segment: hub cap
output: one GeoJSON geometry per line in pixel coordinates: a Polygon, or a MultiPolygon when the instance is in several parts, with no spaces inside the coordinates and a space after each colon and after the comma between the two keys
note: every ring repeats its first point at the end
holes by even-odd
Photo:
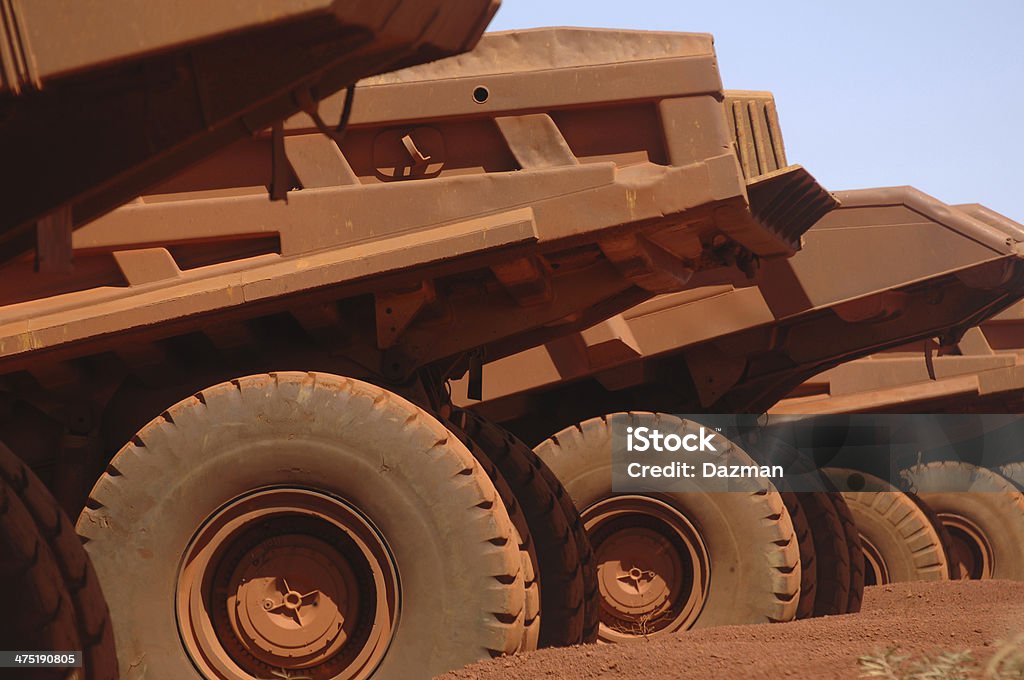
{"type": "Polygon", "coordinates": [[[187,549],[178,582],[178,620],[183,643],[194,662],[209,678],[291,677],[315,680],[346,680],[369,676],[385,654],[396,621],[398,597],[397,571],[379,533],[353,508],[339,499],[303,489],[272,489],[247,494],[215,512],[197,533],[187,549]]]}
{"type": "Polygon", "coordinates": [[[951,540],[950,559],[960,566],[960,579],[993,579],[993,552],[985,533],[980,527],[965,517],[951,513],[938,513],[939,520],[947,530],[951,540]]]}
{"type": "Polygon", "coordinates": [[[601,622],[599,639],[610,642],[689,628],[700,613],[707,595],[710,567],[706,548],[692,524],[677,510],[657,499],[640,496],[619,496],[591,506],[582,515],[594,548],[598,569],[598,580],[601,599],[601,622]]]}

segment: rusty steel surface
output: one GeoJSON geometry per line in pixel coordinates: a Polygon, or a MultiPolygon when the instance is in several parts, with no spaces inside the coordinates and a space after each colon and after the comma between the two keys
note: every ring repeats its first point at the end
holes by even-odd
{"type": "MultiPolygon", "coordinates": [[[[792,414],[877,412],[1019,412],[1024,406],[1024,302],[1017,302],[966,331],[962,336],[946,344],[932,338],[906,344],[823,371],[798,386],[770,409],[771,413],[792,414]]],[[[1009,234],[1015,239],[1024,233],[1024,226],[980,204],[956,205],[957,210],[1009,234]]]]}
{"type": "Polygon", "coordinates": [[[795,388],[770,409],[773,413],[941,412],[1018,412],[1024,404],[1024,304],[1018,303],[969,330],[957,341],[944,347],[934,339],[919,340],[832,368],[810,378],[795,388]]]}
{"type": "MultiPolygon", "coordinates": [[[[312,334],[338,332],[355,337],[350,353],[374,373],[400,379],[423,366],[482,348],[494,358],[591,324],[656,293],[684,289],[695,275],[796,251],[802,231],[836,203],[800,166],[785,165],[772,99],[764,93],[723,95],[710,35],[560,29],[491,34],[470,54],[362,82],[341,148],[317,131],[304,113],[286,122],[284,134],[245,139],[74,233],[75,272],[29,277],[27,260],[7,265],[0,286],[0,373],[67,366],[69,360],[259,317],[287,313],[312,334]],[[268,203],[264,189],[279,164],[287,164],[288,200],[268,203]],[[774,142],[773,161],[752,162],[750,149],[774,142]]],[[[342,97],[323,106],[328,119],[342,97]]]]}
{"type": "MultiPolygon", "coordinates": [[[[984,320],[983,329],[1022,312],[1014,302],[1024,295],[1024,262],[1018,249],[1024,230],[1002,216],[951,207],[909,187],[837,192],[843,206],[824,217],[805,235],[804,249],[793,258],[764,260],[752,283],[737,275],[709,280],[704,287],[655,298],[589,329],[484,366],[483,402],[473,407],[483,415],[505,423],[532,441],[574,422],[615,410],[656,408],[668,412],[762,412],[808,378],[835,365],[825,376],[858,376],[853,366],[870,365],[876,358],[843,364],[883,349],[918,343],[914,357],[894,355],[918,376],[928,380],[920,342],[937,336],[969,346],[982,332],[971,328],[984,320]]],[[[455,402],[468,403],[464,380],[452,385],[455,402]]],[[[809,401],[795,399],[779,406],[801,414],[809,401]]],[[[877,376],[895,376],[890,367],[877,364],[877,376]]],[[[969,360],[964,356],[950,356],[950,362],[969,360]]],[[[1007,355],[989,361],[1012,361],[1007,355]]]]}
{"type": "Polygon", "coordinates": [[[366,76],[462,52],[473,46],[498,7],[498,0],[272,0],[256,3],[233,0],[215,3],[156,0],[141,4],[128,0],[35,0],[31,2],[4,2],[0,17],[0,147],[4,149],[3,215],[0,219],[0,263],[37,246],[40,269],[66,269],[66,242],[69,231],[112,209],[219,148],[304,109],[313,110],[317,101],[366,76]]]}

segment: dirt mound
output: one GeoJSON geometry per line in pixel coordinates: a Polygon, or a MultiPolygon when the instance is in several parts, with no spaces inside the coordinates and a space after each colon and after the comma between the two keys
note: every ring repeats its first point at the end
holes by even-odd
{"type": "Polygon", "coordinates": [[[679,678],[696,679],[806,677],[823,678],[858,678],[858,656],[896,645],[905,655],[970,649],[982,663],[995,649],[994,642],[1024,632],[1024,583],[1004,581],[965,581],[961,582],[909,583],[867,588],[861,614],[827,617],[780,624],[720,627],[659,639],[616,645],[600,645],[544,650],[531,654],[495,659],[446,674],[445,679],[500,680],[515,678],[679,678]]]}

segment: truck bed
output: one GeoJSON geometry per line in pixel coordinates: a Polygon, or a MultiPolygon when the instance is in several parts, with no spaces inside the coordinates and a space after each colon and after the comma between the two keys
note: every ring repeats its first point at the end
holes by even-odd
{"type": "MultiPolygon", "coordinates": [[[[918,380],[928,380],[922,343],[936,337],[952,344],[982,321],[990,325],[1020,306],[1010,307],[1024,295],[1024,260],[1019,252],[1024,230],[1005,218],[984,220],[907,187],[837,192],[842,207],[825,216],[805,236],[805,248],[791,259],[764,261],[753,284],[739,276],[708,281],[704,287],[658,297],[592,328],[485,366],[483,401],[474,407],[488,417],[529,430],[530,437],[543,437],[573,422],[623,408],[658,409],[670,412],[764,412],[812,375],[831,367],[832,381],[860,374],[894,377],[893,361],[910,366],[918,380]],[[874,359],[844,364],[884,348],[903,347],[916,342],[914,354],[872,363],[874,359]]],[[[776,406],[796,414],[806,408],[825,408],[829,401],[810,396],[776,406]]],[[[463,382],[452,386],[455,402],[469,405],[463,382]]],[[[966,361],[967,357],[936,357],[936,363],[966,361]]],[[[988,361],[1008,362],[1006,355],[986,357],[988,361]]]]}
{"type": "MultiPolygon", "coordinates": [[[[767,93],[723,92],[709,35],[566,29],[543,30],[487,35],[473,53],[362,82],[346,136],[339,146],[303,114],[260,136],[242,141],[74,233],[75,273],[31,276],[25,259],[0,269],[0,373],[27,370],[207,329],[279,314],[291,315],[311,333],[329,327],[358,336],[347,345],[369,353],[372,369],[400,379],[419,367],[474,351],[496,358],[594,323],[658,293],[686,288],[696,273],[790,255],[799,248],[802,232],[837,203],[802,167],[787,165],[773,100],[767,93]],[[266,187],[289,188],[285,201],[268,202],[266,187]]],[[[324,103],[328,120],[341,98],[324,103]]]]}
{"type": "Polygon", "coordinates": [[[215,3],[174,0],[91,0],[39,0],[7,3],[0,17],[0,146],[4,151],[3,214],[0,218],[0,264],[35,247],[41,271],[69,270],[68,238],[71,230],[126,202],[229,143],[246,138],[366,76],[454,54],[472,48],[496,10],[497,0],[358,0],[267,0],[258,3],[230,0],[215,3]]]}

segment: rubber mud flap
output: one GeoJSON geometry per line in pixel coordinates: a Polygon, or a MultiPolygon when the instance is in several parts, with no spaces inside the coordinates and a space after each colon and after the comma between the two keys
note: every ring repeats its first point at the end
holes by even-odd
{"type": "Polygon", "coordinates": [[[948,580],[950,576],[949,562],[941,537],[932,524],[928,516],[910,496],[884,480],[863,472],[842,468],[826,468],[825,472],[848,504],[859,532],[865,557],[865,581],[866,585],[923,580],[948,580]]]}
{"type": "MultiPolygon", "coordinates": [[[[780,494],[767,480],[750,478],[732,480],[745,488],[711,494],[692,481],[693,490],[679,493],[617,494],[612,491],[611,422],[684,435],[698,430],[696,424],[669,415],[631,411],[591,419],[562,430],[534,449],[564,485],[580,511],[594,546],[602,599],[601,640],[613,641],[708,626],[792,620],[797,614],[801,576],[799,548],[793,525],[780,494]],[[731,565],[713,571],[714,565],[731,565]]],[[[721,462],[722,453],[692,453],[692,462],[721,462]]],[[[740,463],[753,464],[751,457],[732,445],[726,453],[740,463]]]]}
{"type": "Polygon", "coordinates": [[[1024,496],[1012,482],[992,470],[959,461],[943,461],[916,465],[900,473],[910,488],[937,516],[950,535],[953,562],[959,566],[962,578],[986,578],[1024,580],[1024,496]]]}
{"type": "Polygon", "coordinates": [[[485,658],[513,652],[522,643],[524,602],[523,568],[515,530],[493,484],[465,446],[426,411],[377,386],[329,374],[294,372],[250,376],[213,386],[181,402],[150,422],[116,455],[94,488],[77,525],[108,596],[123,678],[162,677],[177,678],[214,677],[300,675],[315,668],[332,676],[356,668],[380,678],[427,677],[485,658]]]}

